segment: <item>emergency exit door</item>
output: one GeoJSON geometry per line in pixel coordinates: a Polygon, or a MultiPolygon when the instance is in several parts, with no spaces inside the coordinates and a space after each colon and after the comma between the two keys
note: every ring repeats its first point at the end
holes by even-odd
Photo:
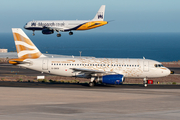
{"type": "Polygon", "coordinates": [[[148,72],[149,70],[149,62],[148,61],[144,61],[143,64],[144,64],[143,67],[144,72],[148,72]]]}

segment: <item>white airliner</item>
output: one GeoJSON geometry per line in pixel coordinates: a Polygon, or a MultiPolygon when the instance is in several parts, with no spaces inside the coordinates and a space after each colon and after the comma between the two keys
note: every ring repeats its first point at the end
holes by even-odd
{"type": "Polygon", "coordinates": [[[170,70],[162,65],[161,63],[153,60],[145,59],[131,59],[127,58],[127,59],[105,58],[84,57],[60,58],[49,58],[42,54],[23,31],[19,28],[12,28],[12,30],[16,47],[18,55],[18,58],[9,60],[10,65],[11,64],[20,66],[39,71],[52,74],[64,76],[70,76],[79,77],[90,78],[89,86],[93,86],[96,82],[99,82],[107,84],[122,84],[125,78],[144,78],[144,86],[147,86],[147,78],[151,78],[168,76],[170,74],[170,70]]]}
{"type": "Polygon", "coordinates": [[[105,5],[102,5],[99,10],[95,16],[92,20],[61,20],[45,21],[31,21],[25,24],[24,28],[28,30],[32,30],[33,31],[33,35],[35,35],[34,32],[36,30],[41,30],[43,34],[53,34],[55,30],[57,33],[58,31],[57,37],[59,37],[62,35],[59,32],[59,31],[64,32],[69,31],[69,35],[73,35],[73,30],[87,30],[102,26],[107,24],[109,22],[105,21],[104,22],[105,5]]]}

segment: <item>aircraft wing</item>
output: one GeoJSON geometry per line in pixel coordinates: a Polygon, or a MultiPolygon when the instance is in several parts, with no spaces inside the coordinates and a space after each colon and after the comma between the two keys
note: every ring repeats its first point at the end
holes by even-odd
{"type": "Polygon", "coordinates": [[[45,29],[53,30],[59,32],[59,31],[63,31],[69,28],[59,27],[48,27],[44,26],[45,29]]]}
{"type": "Polygon", "coordinates": [[[106,74],[111,74],[116,72],[105,71],[99,70],[86,69],[80,68],[72,68],[71,69],[75,71],[73,72],[80,72],[88,75],[95,74],[101,74],[99,73],[106,74]]]}

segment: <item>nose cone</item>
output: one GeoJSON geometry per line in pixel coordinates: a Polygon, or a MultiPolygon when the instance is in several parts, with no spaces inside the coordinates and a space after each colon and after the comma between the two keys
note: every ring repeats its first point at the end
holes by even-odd
{"type": "Polygon", "coordinates": [[[27,29],[27,25],[24,25],[24,28],[27,29]]]}
{"type": "Polygon", "coordinates": [[[166,76],[170,75],[171,73],[171,72],[167,67],[166,73],[165,71],[166,76]]]}

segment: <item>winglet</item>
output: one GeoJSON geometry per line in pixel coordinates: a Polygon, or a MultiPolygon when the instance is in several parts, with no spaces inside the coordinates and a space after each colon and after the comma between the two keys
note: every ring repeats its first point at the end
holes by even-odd
{"type": "Polygon", "coordinates": [[[13,35],[15,43],[18,56],[18,58],[23,59],[28,59],[26,58],[34,59],[42,57],[47,57],[43,55],[33,43],[29,38],[23,31],[21,28],[12,28],[13,35]]]}
{"type": "Polygon", "coordinates": [[[97,13],[93,19],[93,21],[103,21],[104,20],[105,6],[106,5],[102,5],[97,13]]]}

